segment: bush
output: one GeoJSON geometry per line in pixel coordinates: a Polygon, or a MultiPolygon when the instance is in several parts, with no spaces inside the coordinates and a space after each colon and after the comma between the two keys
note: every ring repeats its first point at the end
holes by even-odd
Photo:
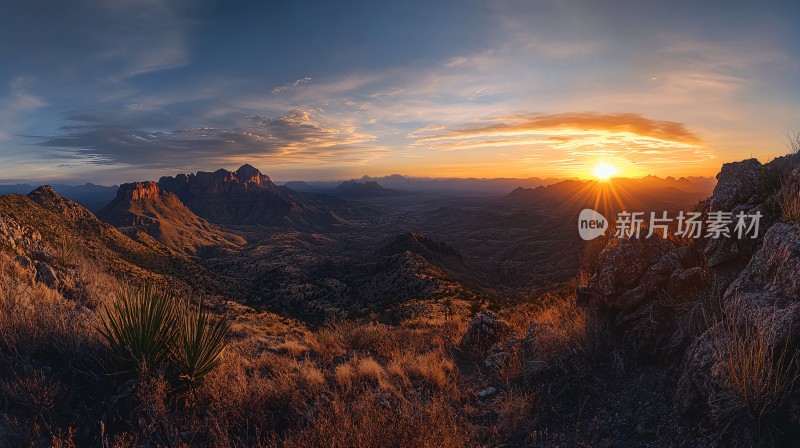
{"type": "Polygon", "coordinates": [[[721,433],[747,445],[757,444],[759,435],[766,433],[760,429],[767,429],[766,436],[771,434],[770,420],[779,415],[797,378],[795,363],[797,352],[790,350],[788,342],[781,342],[774,340],[774,333],[764,328],[759,328],[739,318],[738,313],[734,312],[719,324],[719,331],[714,333],[714,352],[717,364],[722,367],[721,378],[721,388],[710,401],[712,415],[719,424],[721,433]]]}
{"type": "Polygon", "coordinates": [[[130,374],[142,370],[158,368],[168,364],[174,369],[180,388],[193,390],[204,377],[217,366],[230,331],[230,326],[227,318],[217,318],[201,307],[193,307],[187,303],[177,305],[172,296],[150,285],[140,289],[125,287],[120,288],[114,301],[105,308],[98,330],[105,339],[110,352],[122,369],[120,373],[130,374]]]}
{"type": "Polygon", "coordinates": [[[177,373],[179,382],[183,388],[193,390],[201,380],[218,365],[230,331],[230,327],[227,319],[214,317],[206,310],[201,307],[193,308],[188,304],[184,304],[179,307],[175,318],[177,330],[176,338],[174,342],[175,348],[171,350],[170,360],[177,373]]]}
{"type": "Polygon", "coordinates": [[[105,307],[98,330],[107,342],[109,351],[122,368],[121,373],[134,373],[144,367],[160,366],[170,355],[170,346],[175,339],[175,308],[173,298],[168,294],[158,290],[151,285],[140,289],[134,289],[130,287],[122,287],[118,289],[115,301],[105,307]]]}

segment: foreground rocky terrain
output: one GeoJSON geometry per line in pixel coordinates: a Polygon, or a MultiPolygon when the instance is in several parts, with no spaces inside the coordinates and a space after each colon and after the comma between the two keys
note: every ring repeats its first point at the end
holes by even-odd
{"type": "MultiPolygon", "coordinates": [[[[723,165],[713,195],[692,208],[699,213],[761,213],[756,238],[601,238],[582,245],[575,240],[574,211],[565,206],[560,191],[577,191],[566,183],[547,190],[517,191],[503,201],[426,201],[406,195],[348,200],[281,189],[252,167],[122,186],[100,217],[46,187],[0,200],[0,446],[742,446],[793,446],[798,435],[800,319],[800,160],[793,154],[765,164],[752,160],[723,165]],[[145,365],[123,374],[98,328],[126,289],[152,285],[181,299],[201,304],[231,324],[225,347],[214,366],[190,392],[180,387],[169,365],[145,365]]],[[[669,196],[656,185],[651,206],[679,205],[681,195],[669,196]]]]}

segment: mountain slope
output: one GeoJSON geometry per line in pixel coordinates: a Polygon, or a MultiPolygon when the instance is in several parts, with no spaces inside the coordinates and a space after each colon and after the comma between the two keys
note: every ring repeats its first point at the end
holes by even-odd
{"type": "MultiPolygon", "coordinates": [[[[208,271],[185,256],[176,253],[155,240],[140,242],[133,240],[111,225],[101,221],[81,205],[60,196],[49,186],[42,186],[26,196],[15,194],[0,196],[0,215],[6,227],[26,229],[40,237],[28,244],[17,244],[17,253],[33,257],[43,257],[48,260],[59,258],[59,249],[72,244],[75,249],[65,260],[55,260],[60,263],[73,263],[72,258],[88,258],[112,274],[136,283],[160,280],[168,281],[176,287],[189,287],[213,293],[228,290],[235,295],[240,288],[234,284],[227,284],[225,279],[208,271]]],[[[0,239],[7,244],[15,239],[13,233],[0,232],[0,239]]]]}
{"type": "Polygon", "coordinates": [[[207,247],[229,246],[245,243],[242,238],[226,232],[198,217],[186,207],[174,194],[162,191],[155,182],[128,183],[120,186],[116,198],[97,214],[100,219],[134,235],[139,231],[143,231],[168,247],[182,253],[196,256],[200,250],[207,247]]]}

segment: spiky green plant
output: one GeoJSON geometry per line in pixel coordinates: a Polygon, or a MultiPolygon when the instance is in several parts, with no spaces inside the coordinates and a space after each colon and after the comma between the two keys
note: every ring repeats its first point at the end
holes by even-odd
{"type": "Polygon", "coordinates": [[[142,288],[122,287],[118,289],[115,300],[105,307],[98,330],[105,339],[109,350],[122,369],[121,373],[133,373],[144,366],[155,367],[164,362],[170,354],[170,346],[175,338],[175,324],[176,309],[174,300],[170,294],[151,285],[142,288]]]}
{"type": "Polygon", "coordinates": [[[201,306],[195,307],[185,303],[180,305],[176,320],[176,338],[175,345],[171,353],[171,362],[178,375],[178,381],[183,388],[193,390],[218,364],[223,351],[227,343],[227,338],[230,332],[230,326],[226,317],[216,317],[201,306]]]}

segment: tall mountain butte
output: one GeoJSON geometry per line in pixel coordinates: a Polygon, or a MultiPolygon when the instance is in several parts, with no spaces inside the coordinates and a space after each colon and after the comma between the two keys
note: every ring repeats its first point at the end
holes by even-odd
{"type": "Polygon", "coordinates": [[[97,214],[100,219],[124,231],[136,239],[140,239],[139,232],[143,231],[166,246],[180,253],[197,256],[199,250],[205,247],[212,247],[236,245],[245,243],[242,239],[227,232],[199,217],[190,210],[172,193],[163,191],[156,183],[148,181],[121,185],[114,200],[97,214]]]}
{"type": "Polygon", "coordinates": [[[179,174],[173,177],[162,177],[157,184],[161,190],[174,194],[187,207],[198,216],[216,224],[233,225],[267,224],[272,225],[307,225],[345,223],[345,221],[330,210],[321,209],[303,200],[302,195],[288,188],[275,185],[268,176],[246,163],[234,172],[222,169],[212,172],[200,171],[194,174],[179,174]]]}

